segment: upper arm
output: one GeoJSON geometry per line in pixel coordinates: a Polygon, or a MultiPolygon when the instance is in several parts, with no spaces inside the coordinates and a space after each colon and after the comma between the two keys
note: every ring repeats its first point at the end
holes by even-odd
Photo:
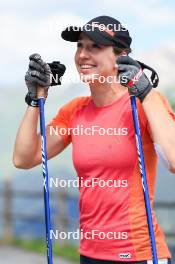
{"type": "Polygon", "coordinates": [[[47,148],[47,155],[48,159],[49,159],[59,154],[65,147],[64,141],[62,136],[58,134],[59,135],[53,134],[51,134],[50,131],[50,126],[47,126],[46,129],[47,148]]]}
{"type": "MultiPolygon", "coordinates": [[[[164,107],[168,113],[170,117],[171,117],[174,122],[175,122],[175,115],[171,106],[169,102],[166,97],[161,94],[161,93],[157,91],[157,93],[159,96],[162,102],[164,107]]],[[[153,136],[149,122],[147,120],[147,129],[152,139],[153,139],[153,136]]]]}

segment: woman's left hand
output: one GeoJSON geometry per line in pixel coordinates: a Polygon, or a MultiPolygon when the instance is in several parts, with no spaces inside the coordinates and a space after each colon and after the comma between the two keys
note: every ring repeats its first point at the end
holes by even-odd
{"type": "Polygon", "coordinates": [[[139,63],[135,60],[128,56],[119,56],[116,63],[118,64],[118,72],[121,85],[125,86],[128,88],[129,94],[135,96],[139,98],[142,103],[147,94],[151,91],[152,87],[151,83],[147,77],[144,73],[139,63]]]}

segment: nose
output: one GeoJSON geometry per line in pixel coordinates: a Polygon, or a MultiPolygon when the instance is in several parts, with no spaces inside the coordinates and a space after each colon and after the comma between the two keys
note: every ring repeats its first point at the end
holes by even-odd
{"type": "Polygon", "coordinates": [[[83,59],[88,58],[89,58],[89,53],[87,49],[83,48],[79,51],[79,58],[83,59]]]}

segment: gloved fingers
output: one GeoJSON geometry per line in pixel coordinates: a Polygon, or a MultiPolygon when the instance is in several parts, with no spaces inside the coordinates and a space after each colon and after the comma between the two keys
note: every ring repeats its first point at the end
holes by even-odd
{"type": "Polygon", "coordinates": [[[30,60],[29,65],[29,69],[32,70],[36,70],[42,73],[44,73],[44,69],[39,63],[34,61],[35,60],[30,60]]]}
{"type": "Polygon", "coordinates": [[[41,57],[38,53],[34,53],[30,55],[29,58],[31,61],[32,59],[36,61],[41,59],[41,57]]]}
{"type": "Polygon", "coordinates": [[[139,69],[135,66],[131,65],[119,64],[118,67],[118,73],[123,75],[126,76],[127,76],[131,79],[137,74],[138,70],[139,69]]]}
{"type": "Polygon", "coordinates": [[[36,84],[44,87],[48,87],[49,84],[43,81],[42,81],[36,77],[31,77],[32,82],[36,83],[36,84]]]}
{"type": "Polygon", "coordinates": [[[49,81],[48,80],[47,76],[45,74],[38,72],[40,71],[33,70],[31,71],[29,71],[29,73],[32,77],[36,77],[42,81],[45,82],[49,81]]]}
{"type": "Polygon", "coordinates": [[[119,75],[120,84],[126,87],[127,87],[127,85],[130,79],[130,77],[126,75],[120,74],[119,75]]]}
{"type": "Polygon", "coordinates": [[[35,83],[42,86],[46,86],[50,85],[50,80],[47,79],[45,75],[43,75],[40,73],[36,71],[27,71],[26,75],[25,76],[25,80],[27,81],[35,84],[35,83]]]}
{"type": "Polygon", "coordinates": [[[140,64],[135,60],[128,56],[120,56],[117,58],[117,62],[116,60],[117,64],[118,64],[133,65],[139,68],[141,68],[140,64]]]}
{"type": "Polygon", "coordinates": [[[35,74],[41,79],[46,78],[44,79],[48,78],[48,77],[51,73],[51,72],[50,68],[48,64],[44,62],[42,64],[39,62],[37,61],[36,63],[34,60],[30,60],[29,65],[29,69],[30,71],[34,71],[38,72],[35,74]],[[38,74],[41,73],[40,75],[38,74]],[[44,76],[45,74],[45,78],[44,76]]]}
{"type": "Polygon", "coordinates": [[[42,59],[40,55],[36,53],[33,54],[29,56],[29,60],[32,60],[36,62],[42,66],[46,63],[42,60],[42,59]]]}
{"type": "Polygon", "coordinates": [[[51,69],[48,63],[42,62],[45,64],[42,65],[45,73],[47,74],[45,75],[50,75],[52,73],[51,70],[51,69]]]}
{"type": "Polygon", "coordinates": [[[118,67],[118,72],[121,73],[127,72],[129,68],[129,65],[121,64],[119,64],[118,67]]]}

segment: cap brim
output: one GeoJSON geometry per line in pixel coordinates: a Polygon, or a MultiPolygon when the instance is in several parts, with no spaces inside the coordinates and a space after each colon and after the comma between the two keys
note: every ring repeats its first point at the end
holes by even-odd
{"type": "Polygon", "coordinates": [[[61,36],[64,40],[72,42],[77,42],[79,39],[81,33],[83,32],[93,41],[98,44],[105,45],[113,45],[113,42],[107,38],[104,38],[104,36],[102,36],[100,31],[99,30],[95,28],[92,32],[92,30],[85,30],[85,29],[80,27],[70,26],[71,27],[67,27],[63,32],[62,30],[61,36]]]}
{"type": "Polygon", "coordinates": [[[82,28],[81,27],[69,26],[71,27],[67,27],[63,32],[62,30],[61,36],[64,40],[72,42],[77,42],[82,31],[82,28]]]}

